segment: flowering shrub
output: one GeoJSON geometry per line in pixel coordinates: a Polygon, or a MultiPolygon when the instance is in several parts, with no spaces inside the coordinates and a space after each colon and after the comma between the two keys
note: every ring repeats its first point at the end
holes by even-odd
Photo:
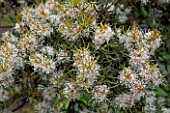
{"type": "MultiPolygon", "coordinates": [[[[112,20],[106,21],[101,21],[101,17],[103,19],[108,16],[102,17],[101,12],[103,10],[110,15],[115,15],[114,21],[121,24],[126,23],[126,22],[131,11],[131,7],[125,8],[125,5],[115,1],[107,3],[103,5],[97,2],[89,2],[85,0],[69,0],[63,1],[47,0],[46,2],[34,7],[25,7],[21,13],[22,17],[21,23],[16,23],[14,30],[3,33],[2,39],[3,43],[0,49],[0,99],[2,112],[14,112],[21,108],[24,104],[29,103],[34,106],[34,112],[40,113],[71,112],[69,113],[78,112],[87,113],[94,112],[98,113],[127,112],[134,112],[141,111],[148,113],[155,113],[156,110],[169,113],[170,109],[161,104],[157,107],[155,103],[161,100],[164,104],[164,99],[157,99],[156,97],[155,88],[160,85],[163,85],[164,76],[160,71],[157,64],[155,64],[151,59],[154,55],[156,49],[162,44],[161,34],[157,29],[144,31],[138,27],[134,26],[128,29],[122,27],[118,27],[110,25],[112,20]],[[18,107],[14,107],[9,104],[12,101],[14,101],[18,97],[21,103],[18,107]],[[162,105],[162,109],[158,108],[162,105]]],[[[145,3],[149,2],[141,0],[145,3]]]]}

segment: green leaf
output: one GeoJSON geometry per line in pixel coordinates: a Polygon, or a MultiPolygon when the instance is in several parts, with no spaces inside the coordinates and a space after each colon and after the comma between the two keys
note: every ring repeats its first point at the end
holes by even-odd
{"type": "Polygon", "coordinates": [[[76,111],[80,110],[79,109],[77,105],[74,105],[74,110],[76,111]]]}
{"type": "Polygon", "coordinates": [[[63,103],[62,102],[58,104],[58,109],[61,109],[63,107],[63,103]]]}
{"type": "Polygon", "coordinates": [[[168,95],[162,88],[158,87],[159,88],[156,88],[157,95],[160,96],[164,96],[164,97],[168,95]]]}
{"type": "Polygon", "coordinates": [[[114,113],[122,113],[120,109],[118,108],[116,108],[114,113]]]}
{"type": "Polygon", "coordinates": [[[165,60],[170,61],[170,55],[168,54],[164,54],[163,57],[165,60]]]}
{"type": "Polygon", "coordinates": [[[168,99],[166,101],[168,106],[170,106],[170,98],[166,98],[168,99]]]}
{"type": "Polygon", "coordinates": [[[80,100],[84,102],[82,103],[86,103],[84,104],[88,105],[88,99],[82,96],[81,98],[80,96],[80,100]]]}
{"type": "Polygon", "coordinates": [[[13,23],[9,17],[10,16],[6,16],[4,17],[5,21],[7,21],[9,23],[13,23]]]}
{"type": "Polygon", "coordinates": [[[165,85],[163,85],[163,89],[167,92],[169,91],[168,81],[166,79],[164,82],[165,85]]]}
{"type": "Polygon", "coordinates": [[[167,65],[167,69],[170,74],[170,65],[167,65]]]}
{"type": "Polygon", "coordinates": [[[67,109],[69,105],[70,101],[71,100],[67,99],[62,103],[64,104],[63,107],[65,109],[67,109]]]}

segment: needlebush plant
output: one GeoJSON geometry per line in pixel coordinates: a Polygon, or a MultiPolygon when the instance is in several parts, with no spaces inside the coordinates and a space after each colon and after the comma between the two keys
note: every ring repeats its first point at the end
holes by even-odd
{"type": "MultiPolygon", "coordinates": [[[[46,2],[30,7],[24,7],[21,13],[21,18],[20,22],[16,23],[14,29],[10,31],[4,32],[1,40],[2,42],[0,49],[0,104],[1,112],[5,113],[12,112],[17,112],[27,104],[32,110],[27,112],[44,113],[117,113],[170,113],[170,108],[165,102],[165,97],[160,97],[162,93],[166,95],[160,87],[166,87],[166,76],[160,70],[158,64],[155,63],[153,58],[156,54],[155,52],[163,42],[160,29],[143,29],[130,19],[133,7],[127,5],[123,2],[115,0],[99,1],[77,0],[47,0],[46,2]]],[[[135,3],[143,4],[143,8],[147,3],[164,4],[168,4],[170,0],[159,0],[151,1],[145,0],[137,1],[135,3]]],[[[133,1],[126,1],[127,3],[133,1]]],[[[151,27],[155,25],[154,23],[151,27]]]]}

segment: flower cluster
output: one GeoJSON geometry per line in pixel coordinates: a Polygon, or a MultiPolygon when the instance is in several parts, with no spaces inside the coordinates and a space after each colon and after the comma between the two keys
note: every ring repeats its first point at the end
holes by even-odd
{"type": "Polygon", "coordinates": [[[50,101],[57,96],[55,94],[55,89],[52,87],[47,87],[43,92],[44,99],[48,100],[49,101],[50,101]]]}
{"type": "Polygon", "coordinates": [[[97,28],[95,32],[95,36],[93,41],[97,49],[105,42],[107,42],[108,43],[110,39],[114,34],[114,33],[111,28],[111,26],[110,28],[107,24],[103,24],[105,25],[102,25],[98,28],[97,28]]]}
{"type": "Polygon", "coordinates": [[[97,79],[97,75],[99,75],[99,71],[100,67],[96,62],[92,56],[90,56],[90,53],[88,49],[87,48],[83,48],[79,50],[77,50],[79,51],[75,53],[74,58],[75,56],[74,63],[73,65],[78,68],[77,76],[76,81],[77,79],[77,84],[79,84],[83,87],[91,87],[93,84],[97,79]]]}
{"type": "Polygon", "coordinates": [[[159,32],[156,30],[150,31],[146,33],[143,32],[139,30],[138,29],[137,27],[133,27],[132,30],[128,30],[125,34],[122,35],[118,33],[118,35],[120,42],[124,44],[125,48],[130,52],[129,58],[130,57],[129,63],[130,65],[129,67],[125,68],[120,72],[119,79],[122,84],[127,88],[129,88],[130,92],[134,95],[136,100],[140,100],[140,98],[144,96],[148,87],[152,87],[153,88],[161,84],[162,84],[163,80],[163,75],[162,75],[157,67],[157,65],[151,65],[149,64],[149,60],[150,56],[154,54],[154,52],[160,45],[161,41],[159,32]]]}
{"type": "Polygon", "coordinates": [[[53,113],[54,113],[54,111],[52,107],[49,107],[49,103],[47,103],[43,101],[43,102],[38,103],[34,108],[36,112],[41,113],[47,113],[49,111],[53,113]]]}
{"type": "Polygon", "coordinates": [[[92,92],[93,96],[97,101],[102,102],[106,99],[106,96],[109,91],[108,87],[105,85],[98,85],[97,87],[96,85],[92,92]]]}
{"type": "Polygon", "coordinates": [[[151,113],[155,113],[156,112],[156,108],[154,104],[154,103],[156,99],[155,95],[156,97],[156,93],[152,91],[148,91],[145,96],[145,103],[146,101],[144,108],[142,109],[146,112],[144,113],[149,113],[147,112],[151,113]]]}
{"type": "Polygon", "coordinates": [[[55,68],[55,62],[53,60],[49,59],[47,59],[47,58],[42,56],[41,54],[35,53],[36,54],[31,54],[29,58],[31,65],[34,66],[34,71],[45,72],[46,74],[53,73],[55,68]]]}
{"type": "Polygon", "coordinates": [[[89,27],[92,26],[95,21],[94,19],[95,15],[95,11],[93,8],[93,4],[86,2],[83,0],[77,0],[79,1],[73,0],[72,2],[68,1],[67,1],[63,3],[56,2],[55,0],[49,0],[44,4],[42,4],[37,7],[33,8],[28,8],[28,7],[23,10],[21,14],[22,14],[22,22],[16,24],[15,29],[17,32],[21,32],[23,33],[25,31],[30,30],[32,34],[38,35],[42,37],[49,37],[52,32],[54,31],[55,27],[58,27],[58,29],[64,36],[70,40],[76,40],[79,36],[80,35],[87,35],[85,34],[89,32],[89,27]]]}
{"type": "Polygon", "coordinates": [[[135,99],[133,95],[125,93],[119,95],[114,99],[114,103],[117,107],[124,108],[128,108],[134,106],[135,99]]]}
{"type": "Polygon", "coordinates": [[[163,108],[161,109],[163,113],[169,113],[170,112],[170,108],[163,108]]]}
{"type": "Polygon", "coordinates": [[[74,99],[75,98],[79,98],[79,92],[77,91],[80,91],[76,88],[76,84],[72,83],[66,83],[66,86],[63,90],[63,92],[66,98],[74,99]]]}
{"type": "Polygon", "coordinates": [[[54,54],[54,48],[53,48],[49,46],[44,46],[41,50],[42,53],[48,55],[53,56],[54,54]]]}
{"type": "Polygon", "coordinates": [[[74,41],[75,40],[79,38],[79,36],[84,36],[88,35],[90,26],[94,26],[95,22],[95,17],[96,13],[95,11],[92,3],[86,2],[86,0],[74,0],[70,1],[67,1],[64,5],[60,5],[59,9],[59,13],[58,14],[60,18],[59,30],[64,36],[70,40],[74,41]]]}
{"type": "Polygon", "coordinates": [[[17,41],[17,38],[12,35],[8,32],[7,32],[3,34],[3,38],[5,42],[6,41],[2,46],[1,44],[0,53],[0,82],[2,82],[5,87],[7,87],[13,82],[13,78],[12,75],[13,71],[23,66],[23,61],[22,56],[18,55],[19,51],[19,50],[15,42],[16,39],[17,41]]]}

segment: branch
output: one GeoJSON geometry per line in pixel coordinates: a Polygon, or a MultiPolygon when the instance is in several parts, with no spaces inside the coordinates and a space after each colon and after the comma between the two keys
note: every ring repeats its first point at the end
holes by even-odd
{"type": "Polygon", "coordinates": [[[21,100],[21,104],[19,106],[12,110],[12,112],[14,112],[22,108],[28,101],[28,96],[26,97],[21,100]]]}

